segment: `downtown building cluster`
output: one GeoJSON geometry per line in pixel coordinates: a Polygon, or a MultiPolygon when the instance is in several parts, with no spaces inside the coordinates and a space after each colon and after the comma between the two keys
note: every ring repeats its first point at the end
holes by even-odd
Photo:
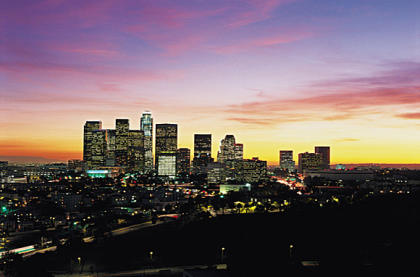
{"type": "MultiPolygon", "coordinates": [[[[326,170],[330,169],[330,146],[315,146],[314,153],[307,152],[298,154],[298,171],[302,173],[306,171],[317,170],[326,170]]],[[[291,172],[295,171],[296,169],[295,161],[293,159],[293,150],[281,150],[279,154],[279,165],[281,169],[291,172]]]]}
{"type": "Polygon", "coordinates": [[[178,148],[178,124],[153,124],[153,119],[150,112],[144,112],[140,120],[139,130],[130,130],[129,119],[117,119],[115,129],[102,129],[101,121],[87,121],[84,126],[83,149],[83,161],[85,169],[91,171],[109,168],[117,168],[125,172],[137,172],[141,174],[153,174],[159,177],[169,180],[177,178],[185,178],[192,175],[201,176],[210,184],[219,184],[227,182],[240,182],[253,183],[265,180],[267,173],[267,162],[257,158],[249,159],[243,159],[243,144],[237,143],[233,135],[227,135],[222,139],[217,156],[217,162],[212,156],[212,134],[194,134],[193,156],[189,148],[178,148]],[[155,150],[153,156],[153,137],[155,141],[155,150]]]}

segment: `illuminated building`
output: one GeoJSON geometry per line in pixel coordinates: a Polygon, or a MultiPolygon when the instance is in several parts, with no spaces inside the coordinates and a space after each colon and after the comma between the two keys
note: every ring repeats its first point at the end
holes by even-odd
{"type": "Polygon", "coordinates": [[[336,166],[336,170],[345,170],[346,168],[347,167],[343,164],[337,164],[336,166]]]}
{"type": "Polygon", "coordinates": [[[238,172],[239,176],[239,180],[244,182],[247,183],[255,183],[265,181],[267,178],[267,162],[265,161],[260,160],[256,157],[255,157],[251,159],[246,159],[242,161],[237,161],[236,163],[236,167],[238,168],[234,169],[238,172]]]}
{"type": "Polygon", "coordinates": [[[321,154],[317,153],[310,153],[306,152],[304,153],[300,153],[298,156],[298,163],[299,170],[300,172],[304,172],[306,170],[318,170],[322,169],[322,159],[321,154]]]}
{"type": "Polygon", "coordinates": [[[218,162],[223,163],[228,160],[234,160],[235,156],[235,151],[234,153],[235,145],[235,137],[232,135],[226,135],[224,139],[222,139],[220,146],[220,151],[219,149],[217,160],[218,158],[218,162]]]}
{"type": "Polygon", "coordinates": [[[321,164],[322,169],[330,169],[330,147],[328,146],[316,146],[315,149],[315,153],[320,154],[322,159],[322,166],[321,164]]]}
{"type": "Polygon", "coordinates": [[[222,194],[226,194],[230,191],[249,191],[251,190],[251,186],[248,182],[247,184],[221,184],[219,190],[220,193],[222,194]]]}
{"type": "Polygon", "coordinates": [[[226,163],[228,161],[232,160],[236,160],[240,161],[243,160],[243,144],[236,143],[235,141],[235,137],[232,135],[226,135],[224,139],[222,139],[220,146],[220,150],[219,150],[217,158],[218,162],[222,163],[226,163]]]}
{"type": "Polygon", "coordinates": [[[176,154],[168,153],[160,153],[157,157],[157,161],[158,167],[157,172],[158,170],[158,176],[163,177],[167,177],[172,179],[176,177],[176,154]]]}
{"type": "Polygon", "coordinates": [[[220,184],[225,182],[226,178],[225,176],[225,172],[224,168],[222,164],[217,162],[212,162],[207,165],[207,170],[206,168],[207,174],[207,184],[212,185],[220,184]]]}
{"type": "Polygon", "coordinates": [[[232,181],[248,183],[254,183],[263,182],[267,180],[267,162],[260,160],[256,157],[251,159],[235,160],[227,160],[224,164],[224,177],[226,181],[232,181]]]}
{"type": "Polygon", "coordinates": [[[91,159],[90,163],[92,168],[96,168],[104,165],[105,163],[106,151],[106,131],[104,130],[96,130],[92,132],[91,151],[91,159]]]}
{"type": "Polygon", "coordinates": [[[293,159],[293,151],[289,150],[281,150],[280,153],[279,162],[280,168],[284,170],[289,170],[287,171],[291,172],[295,171],[295,162],[293,159]]]}
{"type": "Polygon", "coordinates": [[[239,144],[237,142],[234,146],[234,159],[239,161],[243,160],[243,144],[239,144]]]}
{"type": "Polygon", "coordinates": [[[94,178],[101,178],[110,177],[110,171],[108,170],[87,170],[86,173],[89,177],[94,178]]]}
{"type": "Polygon", "coordinates": [[[206,173],[206,168],[209,163],[213,162],[213,158],[211,156],[211,134],[195,134],[194,137],[194,151],[193,166],[194,172],[195,174],[206,173]]]}
{"type": "Polygon", "coordinates": [[[115,139],[115,166],[124,167],[128,166],[128,156],[129,134],[129,120],[127,119],[118,119],[116,120],[115,139]]]}
{"type": "Polygon", "coordinates": [[[84,126],[83,150],[83,159],[86,163],[86,167],[91,168],[92,166],[92,150],[93,150],[92,146],[93,136],[93,132],[101,129],[102,125],[101,121],[87,121],[84,126]]]}
{"type": "Polygon", "coordinates": [[[101,129],[101,125],[100,121],[90,121],[86,122],[84,130],[84,160],[86,169],[98,169],[104,167],[119,167],[131,171],[137,171],[143,174],[144,168],[144,138],[143,131],[139,130],[129,130],[129,123],[128,119],[116,119],[116,129],[101,129]]]}
{"type": "Polygon", "coordinates": [[[177,161],[176,159],[177,167],[177,175],[180,176],[184,176],[189,174],[190,172],[190,149],[186,148],[179,148],[177,151],[177,161]]]}
{"type": "Polygon", "coordinates": [[[220,149],[218,153],[218,157],[217,158],[218,162],[224,163],[229,160],[236,160],[234,159],[242,160],[243,158],[243,145],[241,144],[236,144],[235,141],[235,137],[232,135],[226,135],[224,139],[223,138],[220,145],[220,149]]]}
{"type": "Polygon", "coordinates": [[[156,166],[159,176],[175,177],[176,173],[176,166],[177,144],[177,124],[156,124],[156,166]],[[161,165],[158,164],[161,162],[165,163],[161,165]]]}
{"type": "Polygon", "coordinates": [[[145,111],[142,115],[140,122],[140,128],[144,133],[144,164],[145,172],[147,173],[153,170],[153,119],[151,114],[149,111],[145,111]]]}
{"type": "Polygon", "coordinates": [[[194,158],[199,157],[200,157],[201,154],[205,154],[207,156],[211,157],[211,134],[195,134],[194,137],[194,158]]]}
{"type": "Polygon", "coordinates": [[[68,160],[68,163],[67,168],[69,171],[80,172],[82,171],[84,167],[84,163],[83,160],[75,159],[71,159],[73,160],[68,160]]]}
{"type": "Polygon", "coordinates": [[[116,165],[115,157],[116,143],[116,130],[108,129],[107,130],[107,151],[106,155],[105,164],[107,166],[111,166],[111,167],[116,165]]]}
{"type": "Polygon", "coordinates": [[[373,170],[347,170],[349,171],[343,170],[317,170],[315,171],[306,171],[304,175],[304,177],[318,177],[327,179],[332,180],[338,180],[345,181],[343,180],[360,181],[366,181],[373,180],[375,175],[373,170]]]}
{"type": "Polygon", "coordinates": [[[128,160],[127,159],[128,168],[132,171],[137,171],[141,173],[143,173],[144,169],[145,156],[144,141],[144,134],[142,130],[130,130],[129,132],[128,149],[128,154],[127,152],[128,160]]]}

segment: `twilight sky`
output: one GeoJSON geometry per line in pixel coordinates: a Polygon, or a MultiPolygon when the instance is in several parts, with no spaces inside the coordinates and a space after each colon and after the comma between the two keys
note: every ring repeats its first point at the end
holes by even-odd
{"type": "Polygon", "coordinates": [[[0,156],[38,156],[62,160],[81,158],[83,125],[86,120],[102,120],[104,128],[114,128],[115,118],[130,118],[131,129],[138,129],[141,113],[147,109],[152,111],[156,123],[179,123],[179,147],[192,147],[194,133],[212,133],[214,156],[224,134],[234,134],[238,142],[244,143],[245,158],[257,156],[272,163],[278,163],[278,150],[292,149],[296,153],[313,150],[314,145],[330,145],[332,163],[382,162],[387,163],[420,163],[420,0],[188,0],[147,1],[133,0],[71,0],[18,1],[4,0],[0,2],[0,135],[0,156]]]}

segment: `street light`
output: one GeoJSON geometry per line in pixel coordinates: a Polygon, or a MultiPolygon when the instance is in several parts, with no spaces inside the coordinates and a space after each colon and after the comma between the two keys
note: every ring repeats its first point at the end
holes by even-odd
{"type": "Polygon", "coordinates": [[[224,253],[225,249],[223,246],[221,249],[221,263],[223,263],[224,253]]]}
{"type": "Polygon", "coordinates": [[[150,258],[151,262],[153,259],[153,251],[151,251],[149,252],[150,258]]]}
{"type": "Polygon", "coordinates": [[[292,245],[291,243],[289,246],[289,258],[292,258],[292,251],[294,247],[293,243],[292,245]]]}
{"type": "Polygon", "coordinates": [[[81,262],[81,257],[79,257],[77,259],[80,266],[81,262]]]}

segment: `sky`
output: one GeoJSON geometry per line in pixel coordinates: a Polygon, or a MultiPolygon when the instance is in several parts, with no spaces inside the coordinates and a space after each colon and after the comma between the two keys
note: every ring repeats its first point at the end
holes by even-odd
{"type": "Polygon", "coordinates": [[[26,156],[62,160],[82,158],[83,126],[86,120],[102,120],[104,128],[115,128],[115,118],[129,118],[131,129],[138,129],[142,111],[151,110],[155,123],[178,123],[179,147],[193,148],[193,133],[212,133],[214,157],[221,139],[227,134],[234,134],[238,143],[244,143],[244,158],[258,157],[277,164],[279,150],[294,150],[295,158],[299,152],[313,152],[316,145],[330,145],[332,163],[420,163],[420,1],[416,0],[191,0],[156,0],[152,1],[130,0],[71,0],[17,1],[5,0],[0,2],[0,156],[26,156]]]}

